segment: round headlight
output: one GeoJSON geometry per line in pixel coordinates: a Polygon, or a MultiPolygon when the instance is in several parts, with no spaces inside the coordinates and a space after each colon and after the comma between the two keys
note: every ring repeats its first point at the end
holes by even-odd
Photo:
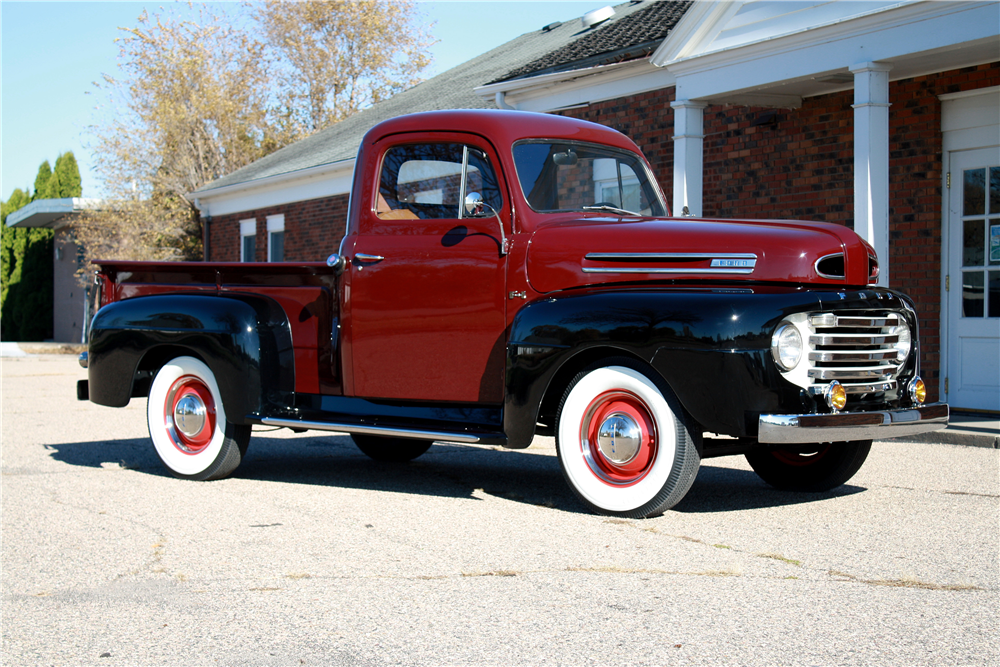
{"type": "Polygon", "coordinates": [[[797,328],[789,322],[781,322],[772,336],[771,347],[772,355],[776,363],[784,370],[792,370],[799,362],[802,356],[802,338],[797,328]]]}
{"type": "Polygon", "coordinates": [[[900,315],[898,320],[899,324],[891,329],[890,333],[898,336],[898,340],[894,345],[897,355],[898,361],[902,364],[907,359],[912,347],[912,342],[910,330],[905,321],[900,315]]]}

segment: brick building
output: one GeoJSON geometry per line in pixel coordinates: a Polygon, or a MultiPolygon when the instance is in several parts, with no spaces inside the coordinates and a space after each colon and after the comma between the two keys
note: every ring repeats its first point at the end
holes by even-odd
{"type": "Polygon", "coordinates": [[[913,296],[921,317],[922,372],[934,395],[964,409],[1000,411],[1000,244],[991,260],[989,241],[1000,242],[1000,5],[996,2],[730,2],[662,2],[627,2],[604,14],[538,29],[193,193],[206,221],[206,257],[216,261],[318,260],[335,251],[343,232],[354,155],[364,132],[380,120],[407,112],[445,108],[503,108],[560,113],[608,125],[628,134],[644,150],[677,214],[714,217],[799,218],[850,225],[877,248],[883,268],[881,282],[913,296]]]}

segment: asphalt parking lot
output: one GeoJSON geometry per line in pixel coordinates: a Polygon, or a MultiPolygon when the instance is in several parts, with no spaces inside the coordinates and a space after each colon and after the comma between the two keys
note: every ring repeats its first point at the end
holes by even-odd
{"type": "Polygon", "coordinates": [[[344,435],[255,431],[247,459],[233,478],[204,484],[173,479],[162,469],[147,439],[143,399],[117,410],[75,400],[75,381],[86,376],[71,356],[45,355],[2,360],[2,664],[7,665],[266,665],[499,664],[994,665],[1000,663],[997,611],[1000,599],[1000,450],[898,441],[877,443],[866,465],[848,485],[828,494],[792,494],[769,489],[739,457],[706,461],[688,498],[662,517],[638,522],[587,514],[563,482],[551,439],[539,439],[525,452],[440,444],[411,464],[387,466],[366,459],[344,435]]]}

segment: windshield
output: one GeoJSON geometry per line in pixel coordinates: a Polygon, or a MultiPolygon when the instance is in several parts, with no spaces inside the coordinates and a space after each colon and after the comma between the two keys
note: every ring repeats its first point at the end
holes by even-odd
{"type": "Polygon", "coordinates": [[[593,210],[644,216],[664,216],[666,210],[657,189],[651,182],[641,158],[633,153],[600,145],[569,142],[554,142],[541,140],[517,143],[513,148],[513,155],[522,192],[532,209],[538,212],[546,212],[593,210]]]}

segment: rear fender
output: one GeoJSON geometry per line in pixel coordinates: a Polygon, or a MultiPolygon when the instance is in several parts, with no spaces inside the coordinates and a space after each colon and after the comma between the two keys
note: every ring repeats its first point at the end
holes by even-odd
{"type": "Polygon", "coordinates": [[[151,376],[171,358],[186,354],[203,360],[216,376],[227,415],[235,423],[244,423],[245,415],[264,412],[271,406],[287,406],[293,403],[294,379],[294,360],[290,328],[286,315],[276,302],[265,297],[234,294],[223,297],[187,294],[172,294],[137,298],[112,303],[98,311],[91,326],[88,371],[90,400],[101,405],[120,407],[127,405],[131,397],[145,395],[151,376]]]}

